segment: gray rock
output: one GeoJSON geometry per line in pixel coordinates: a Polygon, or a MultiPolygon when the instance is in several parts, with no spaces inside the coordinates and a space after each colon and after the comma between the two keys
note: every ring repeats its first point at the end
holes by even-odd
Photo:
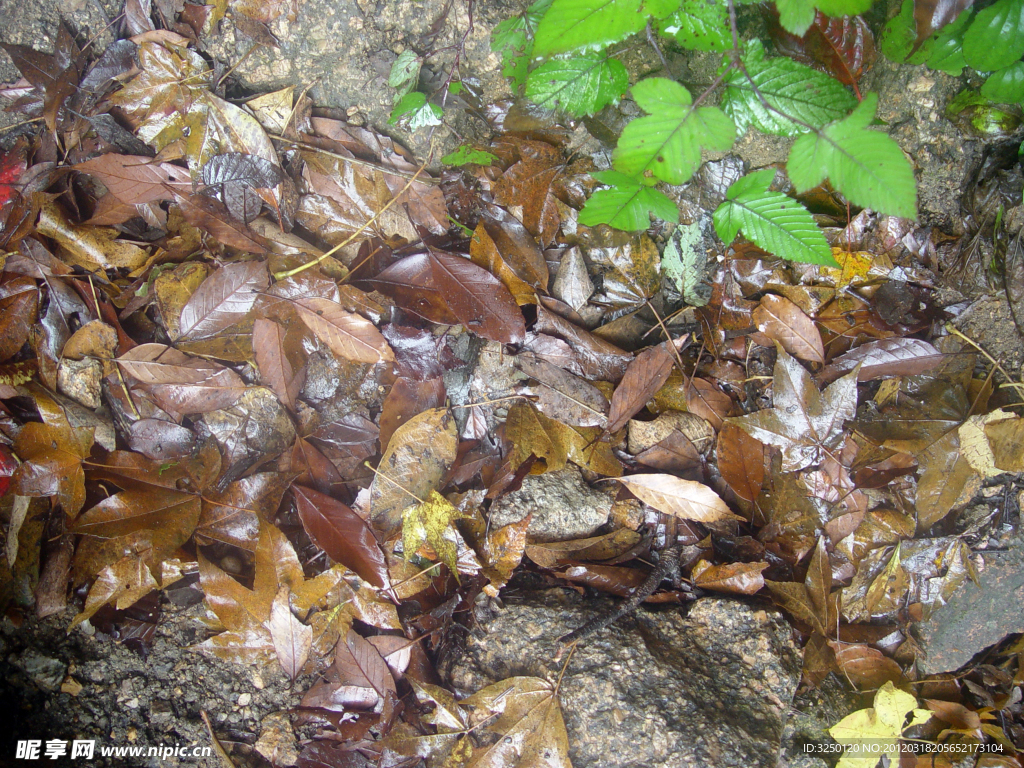
{"type": "Polygon", "coordinates": [[[957,670],[983,649],[1000,641],[1009,634],[1024,632],[1024,614],[1020,611],[1024,602],[1024,535],[1020,533],[1010,542],[1006,551],[982,553],[984,565],[979,571],[980,588],[968,580],[948,603],[935,611],[918,629],[919,640],[925,655],[918,660],[918,668],[924,675],[957,670]]]}
{"type": "Polygon", "coordinates": [[[527,476],[520,489],[501,498],[492,506],[489,519],[492,526],[498,527],[522,520],[529,514],[533,514],[528,530],[529,538],[534,541],[562,541],[589,536],[608,521],[612,506],[612,497],[587,485],[578,468],[570,465],[559,471],[527,476]]]}
{"type": "Polygon", "coordinates": [[[43,690],[54,692],[59,688],[64,678],[66,670],[66,665],[60,661],[46,656],[31,648],[26,650],[19,656],[12,657],[11,661],[13,665],[19,669],[38,686],[43,690]]]}
{"type": "MultiPolygon", "coordinates": [[[[655,611],[642,610],[637,618],[624,619],[579,644],[563,676],[559,695],[569,737],[570,753],[575,768],[594,768],[614,765],[623,768],[679,768],[683,766],[774,766],[779,758],[780,740],[801,670],[800,654],[789,626],[780,613],[753,608],[737,601],[708,599],[693,604],[687,616],[678,608],[655,611]]],[[[509,605],[497,615],[481,622],[481,631],[469,639],[466,654],[451,668],[451,683],[468,693],[509,676],[526,675],[557,679],[563,662],[555,661],[556,639],[610,606],[610,600],[586,601],[567,589],[528,594],[524,602],[509,605]]]]}

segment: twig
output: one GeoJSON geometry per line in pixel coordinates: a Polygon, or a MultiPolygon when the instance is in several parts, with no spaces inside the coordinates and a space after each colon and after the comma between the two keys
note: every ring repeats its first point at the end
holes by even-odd
{"type": "Polygon", "coordinates": [[[681,546],[674,542],[662,549],[660,560],[648,576],[615,611],[605,616],[593,619],[577,629],[559,638],[558,642],[565,645],[579,642],[615,622],[620,618],[633,612],[651,595],[665,579],[677,580],[680,568],[681,546]]]}
{"type": "MultiPolygon", "coordinates": [[[[386,164],[364,160],[329,151],[308,143],[292,139],[276,134],[268,133],[269,138],[279,141],[287,142],[297,147],[328,156],[343,160],[352,164],[371,168],[387,174],[405,178],[415,178],[420,171],[413,173],[400,170],[386,164]]],[[[428,176],[418,180],[424,184],[438,184],[440,181],[428,176]]]]}
{"type": "Polygon", "coordinates": [[[982,354],[1003,374],[1008,382],[1003,386],[1009,386],[1024,391],[1024,385],[1013,381],[1011,377],[998,361],[994,358],[983,348],[973,340],[958,330],[949,321],[945,325],[946,331],[956,336],[966,342],[982,354]]]}

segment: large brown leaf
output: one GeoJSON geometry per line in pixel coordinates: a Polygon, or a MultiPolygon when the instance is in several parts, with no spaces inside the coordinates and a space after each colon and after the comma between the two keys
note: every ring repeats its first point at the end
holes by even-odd
{"type": "Polygon", "coordinates": [[[380,546],[366,522],[345,504],[315,490],[294,485],[292,491],[303,526],[312,541],[327,553],[331,559],[348,567],[368,582],[379,588],[385,587],[389,582],[386,560],[380,546]]]}
{"type": "Polygon", "coordinates": [[[262,383],[270,388],[290,411],[295,412],[296,402],[305,380],[306,369],[304,364],[293,360],[292,356],[300,352],[299,338],[277,322],[259,317],[253,324],[252,344],[262,383]]]}
{"type": "Polygon", "coordinates": [[[821,336],[814,323],[798,306],[788,299],[772,294],[767,294],[762,299],[759,305],[753,312],[753,321],[761,331],[771,339],[780,343],[787,352],[799,358],[819,363],[824,363],[824,350],[821,336]]]}
{"type": "Polygon", "coordinates": [[[545,247],[552,242],[558,230],[561,220],[558,204],[559,199],[566,196],[562,176],[565,170],[565,164],[558,149],[546,142],[511,139],[500,139],[507,145],[514,145],[517,161],[509,167],[493,187],[495,202],[505,206],[521,205],[523,209],[523,224],[545,247]]]}
{"type": "Polygon", "coordinates": [[[236,402],[246,390],[245,382],[231,370],[213,362],[189,356],[162,344],[142,344],[117,359],[124,371],[139,382],[153,397],[159,406],[170,413],[178,414],[203,413],[227,407],[236,402]]]}
{"type": "Polygon", "coordinates": [[[819,392],[810,375],[798,361],[783,350],[779,350],[773,377],[773,407],[740,417],[728,418],[725,423],[735,425],[763,443],[780,447],[783,452],[783,470],[792,471],[820,463],[826,455],[835,454],[845,438],[845,422],[856,416],[857,392],[856,372],[850,373],[829,385],[823,392],[819,392]]]}
{"type": "Polygon", "coordinates": [[[810,625],[813,630],[826,637],[834,636],[838,630],[840,607],[840,592],[831,592],[832,572],[823,537],[819,539],[810,561],[804,583],[766,581],[765,585],[778,605],[787,611],[796,618],[810,625]]]}
{"type": "Polygon", "coordinates": [[[147,156],[108,153],[75,165],[73,169],[96,176],[120,202],[131,206],[157,201],[174,199],[173,189],[184,195],[190,194],[192,187],[191,176],[187,170],[166,162],[160,163],[147,156]]]}
{"type": "Polygon", "coordinates": [[[674,351],[670,346],[673,342],[668,341],[641,352],[627,368],[621,381],[616,388],[612,396],[606,431],[610,433],[618,432],[636,413],[640,411],[668,379],[675,361],[674,351]]]}
{"type": "Polygon", "coordinates": [[[764,477],[764,445],[731,423],[723,427],[718,436],[717,454],[719,470],[722,476],[739,498],[749,503],[753,503],[760,493],[764,477]]]}
{"type": "Polygon", "coordinates": [[[178,327],[180,340],[196,340],[210,337],[243,320],[251,310],[259,292],[269,287],[269,275],[265,262],[249,261],[229,264],[214,272],[204,280],[182,308],[178,327]]]}
{"type": "Polygon", "coordinates": [[[463,324],[471,331],[484,338],[503,343],[522,343],[525,339],[525,321],[511,293],[495,276],[465,258],[440,251],[432,251],[407,257],[390,266],[371,281],[374,286],[393,299],[403,308],[433,322],[452,325],[463,324]]]}
{"type": "Polygon", "coordinates": [[[803,36],[797,36],[783,29],[773,8],[768,14],[770,35],[781,53],[799,62],[830,74],[845,85],[854,86],[875,61],[875,47],[873,34],[867,24],[860,16],[846,17],[828,17],[818,11],[812,24],[803,36]]]}
{"type": "Polygon", "coordinates": [[[565,424],[584,427],[603,427],[607,420],[608,401],[599,389],[585,380],[558,367],[527,351],[516,356],[516,365],[524,373],[537,381],[537,386],[527,389],[528,393],[536,395],[535,405],[542,413],[565,424]]]}
{"type": "Polygon", "coordinates": [[[499,219],[488,216],[482,216],[470,243],[470,254],[472,261],[500,279],[510,291],[519,305],[538,303],[536,292],[546,293],[549,276],[548,269],[543,255],[535,240],[519,221],[507,215],[499,219]]]}
{"type": "Polygon", "coordinates": [[[294,300],[293,305],[303,322],[339,357],[355,362],[374,363],[394,360],[394,355],[386,340],[371,322],[360,315],[347,311],[339,304],[328,299],[313,297],[294,300]]]}

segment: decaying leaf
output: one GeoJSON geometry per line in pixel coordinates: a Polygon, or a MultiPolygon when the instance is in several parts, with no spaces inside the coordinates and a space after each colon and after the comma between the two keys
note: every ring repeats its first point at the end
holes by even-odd
{"type": "Polygon", "coordinates": [[[619,482],[626,486],[637,497],[655,509],[683,520],[691,520],[703,522],[715,522],[744,519],[731,512],[725,502],[709,487],[700,483],[681,479],[665,474],[642,474],[616,478],[619,482]]]}

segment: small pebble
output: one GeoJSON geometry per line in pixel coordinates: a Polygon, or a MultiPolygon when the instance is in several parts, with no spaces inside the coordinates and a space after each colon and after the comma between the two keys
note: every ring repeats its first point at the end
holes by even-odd
{"type": "Polygon", "coordinates": [[[238,698],[237,702],[240,707],[244,707],[250,704],[253,696],[249,693],[242,693],[238,698]]]}

